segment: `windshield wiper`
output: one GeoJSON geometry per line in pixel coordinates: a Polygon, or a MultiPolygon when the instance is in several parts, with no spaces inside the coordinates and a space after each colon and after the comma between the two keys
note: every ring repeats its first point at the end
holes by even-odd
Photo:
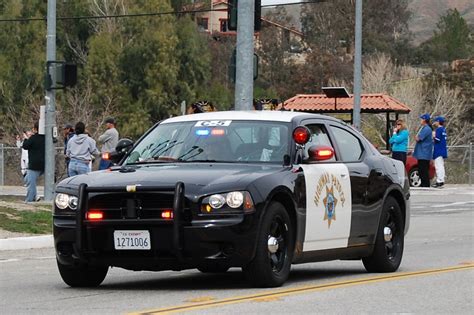
{"type": "Polygon", "coordinates": [[[194,146],[186,152],[180,156],[178,158],[179,161],[187,161],[192,158],[200,154],[204,151],[201,147],[197,146],[194,146]],[[196,153],[193,152],[197,150],[197,152],[196,153]],[[193,155],[191,155],[189,154],[195,153],[193,155]],[[191,156],[188,156],[186,155],[190,155],[191,156]],[[184,158],[186,156],[188,157],[184,158]]]}

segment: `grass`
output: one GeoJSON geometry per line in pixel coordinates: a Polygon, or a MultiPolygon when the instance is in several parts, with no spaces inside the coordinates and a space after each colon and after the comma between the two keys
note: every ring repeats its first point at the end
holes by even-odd
{"type": "Polygon", "coordinates": [[[40,210],[30,211],[24,210],[20,211],[4,206],[0,206],[0,229],[12,232],[28,233],[33,234],[48,234],[52,233],[52,216],[51,211],[40,210]]]}

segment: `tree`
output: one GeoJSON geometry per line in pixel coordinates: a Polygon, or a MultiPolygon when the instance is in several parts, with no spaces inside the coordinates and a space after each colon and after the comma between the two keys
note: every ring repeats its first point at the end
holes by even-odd
{"type": "Polygon", "coordinates": [[[472,34],[472,32],[464,19],[456,9],[448,9],[445,15],[441,16],[437,24],[437,30],[435,30],[432,38],[420,45],[417,53],[419,63],[446,61],[452,61],[458,59],[468,58],[474,54],[474,40],[472,34]]]}
{"type": "MultiPolygon", "coordinates": [[[[21,134],[21,128],[32,127],[34,122],[39,119],[39,106],[44,103],[43,84],[43,79],[45,63],[45,29],[37,26],[42,22],[28,23],[2,23],[0,31],[0,135],[6,134],[12,142],[15,134],[21,134]],[[23,124],[17,124],[20,120],[23,124]]],[[[39,0],[22,2],[11,0],[0,1],[0,17],[5,18],[20,17],[41,17],[45,15],[43,1],[39,0]]]]}

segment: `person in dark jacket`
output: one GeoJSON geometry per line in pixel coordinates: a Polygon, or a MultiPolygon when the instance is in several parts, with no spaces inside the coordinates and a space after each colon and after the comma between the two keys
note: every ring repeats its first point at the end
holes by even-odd
{"type": "Polygon", "coordinates": [[[25,177],[27,186],[27,193],[26,197],[25,202],[32,202],[40,200],[37,194],[37,189],[36,187],[38,178],[42,175],[44,171],[45,159],[45,140],[44,135],[38,134],[38,128],[39,124],[36,122],[33,128],[33,134],[29,138],[24,140],[22,148],[28,151],[28,166],[25,177]]]}
{"type": "Polygon", "coordinates": [[[414,150],[413,157],[418,160],[418,168],[420,176],[421,182],[420,187],[430,187],[429,172],[429,165],[433,155],[433,149],[432,130],[430,126],[430,114],[427,113],[420,116],[421,121],[420,122],[421,125],[419,130],[415,137],[416,143],[414,150]]]}
{"type": "Polygon", "coordinates": [[[433,157],[435,166],[436,174],[436,183],[434,183],[432,187],[436,188],[440,188],[444,186],[445,177],[445,173],[444,160],[448,157],[447,146],[447,133],[445,127],[444,128],[445,119],[443,116],[439,116],[434,119],[434,125],[435,129],[433,132],[433,138],[434,144],[433,157]]]}

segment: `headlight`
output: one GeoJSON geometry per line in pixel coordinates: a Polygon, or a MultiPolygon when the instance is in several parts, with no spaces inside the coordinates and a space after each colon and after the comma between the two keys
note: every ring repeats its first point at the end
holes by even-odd
{"type": "Polygon", "coordinates": [[[68,204],[69,206],[72,210],[76,210],[78,205],[78,198],[75,196],[69,196],[69,200],[68,204]]]}
{"type": "Polygon", "coordinates": [[[209,204],[212,208],[217,209],[221,208],[224,204],[225,204],[226,200],[223,195],[217,194],[209,197],[209,204]]]}
{"type": "Polygon", "coordinates": [[[55,204],[59,209],[63,210],[69,207],[70,209],[75,210],[77,209],[78,202],[78,198],[77,197],[62,193],[58,193],[55,198],[55,204]]]}
{"type": "Polygon", "coordinates": [[[240,207],[243,203],[243,199],[244,199],[242,192],[237,191],[235,192],[231,192],[227,194],[226,199],[227,205],[232,208],[236,208],[240,207]]]}
{"type": "Polygon", "coordinates": [[[254,204],[249,192],[245,191],[235,191],[231,192],[212,195],[203,199],[201,206],[201,212],[208,214],[236,214],[244,212],[247,213],[255,211],[254,204]]]}

